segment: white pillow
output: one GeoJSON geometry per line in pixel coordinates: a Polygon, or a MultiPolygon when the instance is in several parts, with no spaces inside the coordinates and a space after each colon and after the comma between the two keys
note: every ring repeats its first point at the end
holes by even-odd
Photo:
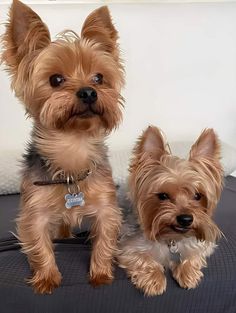
{"type": "MultiPolygon", "coordinates": [[[[11,194],[18,193],[20,189],[21,176],[20,173],[21,167],[21,163],[23,151],[21,150],[7,150],[1,151],[0,158],[0,194],[11,194]]],[[[115,183],[121,186],[125,186],[128,173],[128,167],[132,151],[132,147],[128,147],[118,150],[114,150],[109,152],[110,161],[113,171],[113,176],[115,183]]],[[[236,170],[236,149],[228,144],[221,142],[222,152],[222,161],[225,176],[229,175],[236,170]]],[[[188,155],[192,142],[188,142],[170,142],[170,145],[172,153],[182,158],[184,158],[188,155]]]]}
{"type": "Polygon", "coordinates": [[[1,151],[0,156],[0,194],[12,194],[19,193],[20,187],[21,177],[20,173],[21,167],[21,162],[23,151],[19,150],[15,149],[17,150],[5,150],[1,151]]]}

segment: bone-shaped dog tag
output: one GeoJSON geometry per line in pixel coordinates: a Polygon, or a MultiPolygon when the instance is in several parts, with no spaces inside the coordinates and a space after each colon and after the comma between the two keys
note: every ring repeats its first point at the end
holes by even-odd
{"type": "Polygon", "coordinates": [[[68,209],[70,209],[75,206],[84,206],[85,203],[84,198],[84,194],[81,192],[80,191],[77,195],[76,193],[70,194],[70,193],[65,195],[65,201],[66,199],[65,207],[68,209]]]}

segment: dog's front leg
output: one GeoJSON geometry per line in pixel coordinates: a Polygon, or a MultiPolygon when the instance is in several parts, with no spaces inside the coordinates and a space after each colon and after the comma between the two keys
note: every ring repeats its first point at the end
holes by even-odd
{"type": "Polygon", "coordinates": [[[17,225],[19,238],[21,242],[23,252],[27,255],[29,263],[33,272],[33,276],[29,280],[29,282],[37,293],[51,293],[55,287],[58,287],[61,281],[61,275],[56,264],[54,255],[52,242],[50,236],[50,226],[51,228],[50,220],[45,215],[39,214],[39,210],[31,208],[31,210],[27,209],[27,207],[24,207],[22,212],[18,219],[17,225]]]}
{"type": "Polygon", "coordinates": [[[91,229],[91,236],[93,240],[93,246],[91,259],[90,266],[90,283],[94,286],[111,283],[113,278],[112,267],[112,260],[117,247],[117,238],[119,231],[121,223],[121,215],[119,209],[114,203],[112,206],[105,205],[98,207],[97,213],[95,217],[94,222],[91,229]]]}
{"type": "Polygon", "coordinates": [[[147,296],[151,296],[160,295],[164,293],[166,289],[167,284],[163,266],[155,260],[153,258],[149,251],[140,251],[136,249],[135,244],[131,246],[128,245],[121,247],[117,257],[120,267],[124,268],[131,279],[132,283],[139,289],[143,291],[147,296]]]}
{"type": "Polygon", "coordinates": [[[178,283],[179,283],[180,287],[187,289],[192,289],[196,287],[200,283],[201,279],[203,276],[201,269],[203,266],[206,266],[206,262],[205,259],[201,259],[201,258],[197,256],[190,259],[186,259],[182,262],[180,264],[176,264],[172,266],[172,272],[173,276],[178,283]]]}

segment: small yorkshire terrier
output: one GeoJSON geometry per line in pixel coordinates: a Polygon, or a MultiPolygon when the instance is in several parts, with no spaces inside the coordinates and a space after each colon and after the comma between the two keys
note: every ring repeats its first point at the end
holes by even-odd
{"type": "Polygon", "coordinates": [[[206,258],[212,254],[216,246],[215,242],[221,236],[221,232],[211,218],[212,214],[221,194],[223,177],[223,172],[220,162],[220,146],[218,138],[212,129],[205,129],[191,148],[188,160],[181,159],[171,154],[159,128],[149,126],[139,139],[135,148],[130,168],[129,186],[131,200],[137,214],[138,224],[129,233],[122,236],[120,242],[120,250],[118,254],[118,261],[120,266],[125,268],[135,286],[140,289],[148,296],[161,295],[166,289],[166,279],[164,272],[166,268],[170,268],[175,279],[182,288],[195,288],[203,276],[201,269],[206,266],[206,258]]]}
{"type": "Polygon", "coordinates": [[[92,218],[91,234],[93,245],[90,267],[90,281],[94,286],[113,281],[112,260],[117,244],[117,238],[121,222],[121,214],[116,202],[116,191],[104,141],[107,135],[118,126],[122,118],[123,99],[119,93],[124,82],[124,72],[122,63],[119,57],[118,34],[113,24],[108,8],[104,6],[92,12],[86,19],[83,25],[80,38],[74,31],[66,31],[60,35],[56,41],[52,41],[47,27],[33,10],[18,0],[13,0],[5,33],[2,38],[3,46],[2,62],[6,65],[12,80],[12,87],[16,95],[23,103],[27,113],[33,120],[33,127],[31,140],[24,158],[23,179],[21,189],[21,209],[17,222],[17,229],[23,252],[27,255],[33,274],[30,282],[37,293],[51,293],[55,287],[59,286],[62,278],[55,261],[52,239],[71,236],[70,228],[79,225],[84,217],[92,218]]]}

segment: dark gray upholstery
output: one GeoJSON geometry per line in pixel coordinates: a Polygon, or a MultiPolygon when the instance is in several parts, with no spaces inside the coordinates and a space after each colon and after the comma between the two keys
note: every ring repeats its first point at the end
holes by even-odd
{"type": "Polygon", "coordinates": [[[8,231],[15,229],[12,221],[16,214],[18,206],[19,196],[0,196],[0,228],[1,232],[0,253],[0,313],[58,313],[62,312],[75,313],[127,313],[131,312],[140,313],[236,313],[236,188],[236,178],[227,176],[223,193],[215,215],[215,220],[227,238],[220,240],[218,248],[208,261],[208,268],[204,269],[204,278],[198,288],[194,290],[182,290],[168,274],[168,288],[164,295],[151,298],[147,298],[133,286],[127,278],[123,270],[116,267],[115,272],[115,279],[112,285],[94,288],[89,285],[87,280],[91,246],[86,233],[80,233],[76,239],[72,239],[57,241],[55,247],[57,263],[63,276],[62,286],[56,289],[52,295],[35,295],[32,290],[25,282],[25,278],[31,274],[26,258],[20,251],[15,239],[8,231]]]}

